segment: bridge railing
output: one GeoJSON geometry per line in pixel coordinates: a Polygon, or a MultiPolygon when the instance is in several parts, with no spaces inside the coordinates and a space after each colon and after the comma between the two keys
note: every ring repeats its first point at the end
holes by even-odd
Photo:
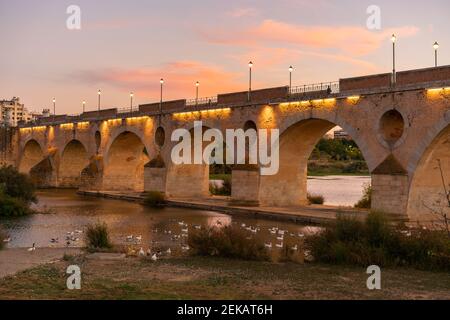
{"type": "Polygon", "coordinates": [[[217,96],[214,96],[210,97],[204,97],[197,99],[192,99],[186,100],[186,106],[205,106],[210,105],[217,104],[218,100],[218,98],[217,96]]]}
{"type": "Polygon", "coordinates": [[[139,112],[139,108],[138,106],[136,107],[120,108],[117,109],[117,114],[124,114],[135,113],[139,112]]]}
{"type": "Polygon", "coordinates": [[[316,92],[327,91],[331,94],[332,93],[339,93],[339,82],[324,82],[326,83],[308,84],[310,85],[295,86],[291,87],[290,92],[291,95],[300,95],[312,92],[316,92]]]}

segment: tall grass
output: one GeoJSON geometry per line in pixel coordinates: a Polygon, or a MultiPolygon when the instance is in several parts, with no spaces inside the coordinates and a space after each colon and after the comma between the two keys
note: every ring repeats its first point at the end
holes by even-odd
{"type": "Polygon", "coordinates": [[[158,208],[164,207],[166,205],[166,201],[165,196],[163,193],[155,191],[153,191],[147,193],[144,200],[144,204],[149,207],[158,208]]]}
{"type": "Polygon", "coordinates": [[[235,259],[254,260],[269,260],[270,258],[263,242],[254,237],[249,237],[249,233],[239,227],[231,225],[222,228],[214,227],[198,230],[196,230],[189,234],[188,243],[192,250],[193,254],[204,256],[215,256],[235,259]]]}
{"type": "Polygon", "coordinates": [[[373,265],[384,266],[408,266],[428,270],[450,270],[450,241],[444,232],[418,229],[414,230],[404,229],[391,225],[385,215],[381,213],[373,212],[368,215],[366,220],[362,222],[349,218],[339,217],[334,225],[327,226],[323,232],[306,238],[306,244],[316,261],[333,264],[345,264],[363,266],[373,265]]]}
{"type": "Polygon", "coordinates": [[[308,192],[307,197],[309,204],[312,204],[323,205],[325,201],[325,199],[323,195],[317,195],[309,194],[308,192]]]}
{"type": "Polygon", "coordinates": [[[364,186],[364,190],[362,198],[355,204],[355,208],[368,209],[372,208],[371,207],[372,193],[372,188],[370,184],[368,184],[364,186]]]}
{"type": "Polygon", "coordinates": [[[101,249],[108,249],[113,248],[109,238],[109,233],[107,225],[104,223],[97,222],[96,224],[92,224],[88,225],[85,234],[85,242],[87,247],[94,250],[101,249]]]}

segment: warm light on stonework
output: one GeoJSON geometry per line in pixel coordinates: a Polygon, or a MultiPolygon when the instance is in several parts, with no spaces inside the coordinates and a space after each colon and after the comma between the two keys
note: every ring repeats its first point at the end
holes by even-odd
{"type": "Polygon", "coordinates": [[[62,124],[61,123],[60,128],[66,130],[72,130],[74,126],[74,124],[72,123],[64,123],[66,124],[62,124]]]}
{"type": "Polygon", "coordinates": [[[109,119],[111,120],[107,120],[107,124],[112,126],[121,125],[122,123],[122,119],[109,119]]]}
{"type": "Polygon", "coordinates": [[[136,124],[136,123],[145,121],[149,119],[149,117],[147,116],[141,116],[139,117],[132,117],[126,118],[127,125],[128,124],[136,124]]]}
{"type": "Polygon", "coordinates": [[[77,123],[77,129],[87,129],[89,125],[89,122],[81,122],[77,123]]]}
{"type": "Polygon", "coordinates": [[[210,109],[198,111],[194,111],[175,113],[173,114],[173,118],[179,120],[189,120],[194,117],[195,118],[201,116],[205,118],[206,117],[213,117],[217,116],[228,117],[231,112],[231,108],[222,108],[220,109],[210,109]]]}

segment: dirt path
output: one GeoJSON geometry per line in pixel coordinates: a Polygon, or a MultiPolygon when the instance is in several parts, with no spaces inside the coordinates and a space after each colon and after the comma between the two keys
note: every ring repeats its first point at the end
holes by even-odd
{"type": "Polygon", "coordinates": [[[65,253],[72,255],[80,253],[80,249],[72,248],[38,248],[33,252],[28,252],[27,249],[21,248],[15,249],[6,249],[0,251],[0,279],[24,270],[35,267],[39,265],[45,264],[62,259],[65,253]]]}

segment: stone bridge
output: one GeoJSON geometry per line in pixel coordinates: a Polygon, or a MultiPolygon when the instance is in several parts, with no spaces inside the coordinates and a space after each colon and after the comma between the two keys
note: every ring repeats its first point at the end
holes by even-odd
{"type": "Polygon", "coordinates": [[[278,174],[271,176],[261,176],[257,166],[236,166],[232,173],[232,202],[243,204],[277,207],[289,207],[307,204],[307,161],[315,145],[324,134],[336,125],[348,132],[360,148],[371,172],[373,191],[372,207],[411,221],[429,221],[435,218],[430,209],[440,201],[443,206],[445,198],[444,183],[448,191],[450,182],[450,66],[398,72],[395,86],[391,82],[392,75],[388,73],[355,78],[341,79],[339,83],[291,88],[281,87],[252,91],[250,101],[248,92],[222,94],[214,98],[195,101],[178,100],[139,106],[136,110],[122,110],[112,109],[89,112],[76,116],[59,115],[41,119],[38,123],[20,125],[13,140],[12,160],[22,172],[29,173],[40,186],[105,191],[162,191],[170,198],[200,199],[209,196],[209,165],[176,165],[171,160],[171,151],[176,142],[171,142],[171,134],[175,128],[192,129],[194,120],[202,120],[205,127],[221,129],[278,128],[280,132],[280,166],[278,174]]]}

